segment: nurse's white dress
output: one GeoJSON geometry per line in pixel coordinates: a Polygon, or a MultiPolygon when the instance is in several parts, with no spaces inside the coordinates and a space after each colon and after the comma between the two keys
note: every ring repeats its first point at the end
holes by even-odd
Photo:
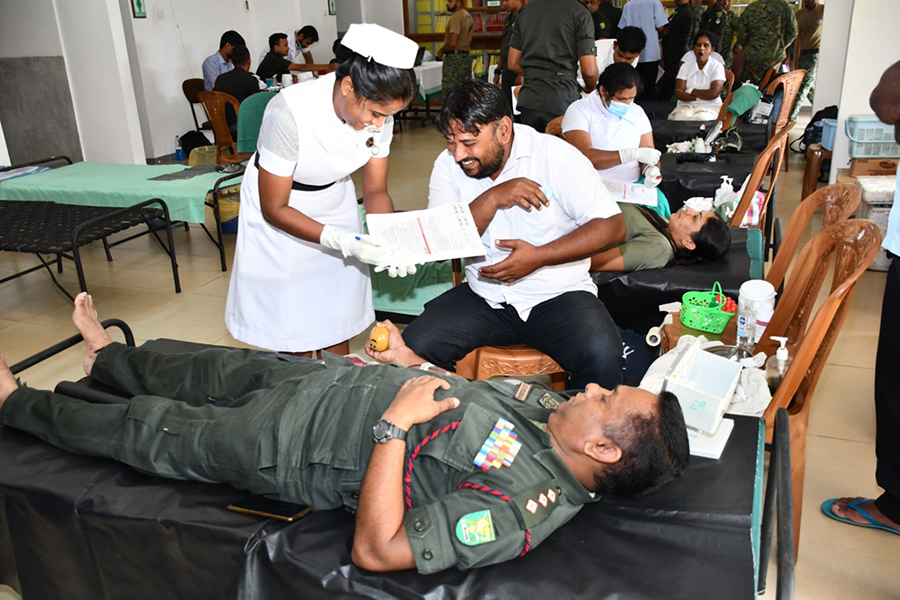
{"type": "MultiPolygon", "coordinates": [[[[338,252],[293,236],[267,223],[261,213],[258,189],[258,173],[253,156],[249,161],[241,187],[241,204],[234,262],[226,308],[226,325],[233,337],[248,344],[279,351],[301,352],[320,349],[345,341],[363,331],[375,319],[368,266],[352,257],[346,259],[338,252]]],[[[267,150],[262,134],[259,141],[259,162],[266,170],[281,176],[293,175],[294,182],[315,186],[336,182],[326,189],[317,191],[291,191],[289,205],[315,220],[352,232],[363,232],[355,191],[349,175],[367,163],[374,153],[380,158],[388,155],[393,123],[389,116],[380,131],[356,131],[336,117],[332,98],[335,76],[331,74],[312,81],[289,87],[281,92],[296,122],[298,155],[292,163],[267,150]]],[[[272,117],[267,109],[261,134],[266,130],[265,119],[272,117]]]]}

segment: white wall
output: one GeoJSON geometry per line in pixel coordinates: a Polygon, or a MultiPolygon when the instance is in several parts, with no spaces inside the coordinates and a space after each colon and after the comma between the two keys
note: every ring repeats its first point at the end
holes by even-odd
{"type": "Polygon", "coordinates": [[[401,34],[404,34],[403,19],[403,9],[406,3],[399,0],[361,0],[362,8],[362,22],[373,23],[377,24],[401,34]]]}
{"type": "Polygon", "coordinates": [[[362,11],[362,0],[335,0],[337,13],[337,31],[346,33],[350,25],[354,23],[359,23],[363,22],[362,11]]]}
{"type": "Polygon", "coordinates": [[[40,56],[62,56],[62,47],[59,36],[52,0],[0,0],[0,57],[13,58],[40,56]]]}
{"type": "Polygon", "coordinates": [[[825,15],[823,21],[823,28],[815,90],[815,99],[812,110],[813,114],[826,106],[839,105],[840,100],[849,34],[851,17],[854,0],[826,0],[825,7],[825,15]]]}
{"type": "Polygon", "coordinates": [[[122,27],[122,17],[117,0],[82,0],[76,3],[65,0],[53,0],[57,21],[60,25],[59,31],[84,158],[89,161],[135,164],[143,164],[146,159],[144,151],[125,39],[122,27]]]}
{"type": "Polygon", "coordinates": [[[846,168],[849,164],[849,143],[844,131],[844,123],[848,116],[856,114],[874,114],[868,103],[869,96],[885,70],[900,59],[900,46],[897,42],[896,24],[900,21],[900,2],[880,0],[855,0],[853,4],[843,80],[841,88],[838,122],[830,178],[834,183],[837,168],[846,168]]]}
{"type": "Polygon", "coordinates": [[[174,137],[194,128],[193,123],[181,86],[183,79],[202,77],[201,64],[205,58],[217,50],[222,33],[232,29],[239,32],[247,42],[254,64],[271,33],[292,29],[309,24],[317,27],[321,40],[312,51],[316,60],[328,61],[331,57],[331,45],[336,36],[336,18],[327,14],[327,2],[323,0],[249,0],[249,11],[245,7],[244,0],[148,0],[148,19],[132,19],[135,50],[139,67],[145,117],[145,144],[151,157],[165,156],[174,152],[174,137]]]}

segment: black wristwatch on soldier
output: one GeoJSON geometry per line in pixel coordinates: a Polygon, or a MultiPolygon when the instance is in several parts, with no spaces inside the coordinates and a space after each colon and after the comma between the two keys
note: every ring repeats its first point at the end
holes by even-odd
{"type": "Polygon", "coordinates": [[[405,440],[408,432],[400,428],[387,419],[380,419],[373,427],[373,438],[376,443],[383,444],[393,439],[405,440]]]}

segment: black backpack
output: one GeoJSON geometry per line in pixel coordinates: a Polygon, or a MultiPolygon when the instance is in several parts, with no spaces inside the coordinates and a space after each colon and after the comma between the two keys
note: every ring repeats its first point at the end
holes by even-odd
{"type": "Polygon", "coordinates": [[[211,143],[204,134],[196,130],[191,130],[180,137],[180,142],[186,158],[189,157],[192,150],[198,147],[211,145],[211,143]]]}
{"type": "Polygon", "coordinates": [[[803,134],[791,143],[791,151],[805,154],[810,144],[821,142],[821,121],[826,118],[833,119],[837,119],[838,113],[838,108],[835,104],[824,108],[813,115],[805,129],[803,134]],[[793,147],[796,143],[798,147],[793,147]]]}

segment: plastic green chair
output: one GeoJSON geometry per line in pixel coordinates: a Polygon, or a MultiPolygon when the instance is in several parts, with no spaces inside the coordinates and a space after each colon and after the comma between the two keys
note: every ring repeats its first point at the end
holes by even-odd
{"type": "Polygon", "coordinates": [[[261,92],[247,97],[241,104],[238,113],[237,132],[237,153],[254,153],[257,149],[257,142],[262,120],[266,106],[277,94],[269,92],[261,92]]]}

